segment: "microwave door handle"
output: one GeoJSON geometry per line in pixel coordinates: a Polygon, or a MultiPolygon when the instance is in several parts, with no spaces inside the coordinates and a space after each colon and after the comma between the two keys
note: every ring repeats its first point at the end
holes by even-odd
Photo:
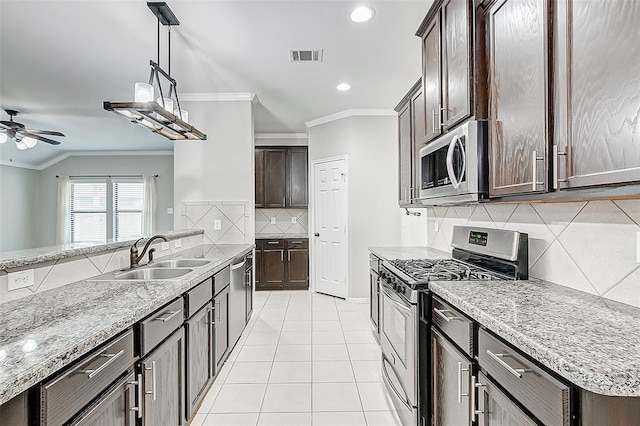
{"type": "Polygon", "coordinates": [[[461,176],[460,182],[457,178],[453,166],[453,157],[455,149],[456,144],[459,143],[459,139],[456,134],[451,141],[448,148],[447,153],[446,163],[448,175],[454,189],[458,189],[462,178],[461,176]]]}
{"type": "Polygon", "coordinates": [[[462,161],[462,170],[460,176],[458,180],[458,184],[459,186],[462,182],[464,178],[466,169],[466,152],[464,148],[464,146],[461,140],[457,137],[456,136],[457,142],[459,146],[461,151],[462,161]]]}

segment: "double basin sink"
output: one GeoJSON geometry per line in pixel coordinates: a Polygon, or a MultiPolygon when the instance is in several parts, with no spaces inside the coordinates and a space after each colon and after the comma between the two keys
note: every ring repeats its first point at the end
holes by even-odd
{"type": "Polygon", "coordinates": [[[167,280],[176,279],[193,271],[191,268],[195,268],[205,266],[214,260],[196,259],[175,259],[171,260],[160,261],[144,267],[123,272],[117,271],[102,275],[94,279],[95,281],[110,280],[167,280]]]}

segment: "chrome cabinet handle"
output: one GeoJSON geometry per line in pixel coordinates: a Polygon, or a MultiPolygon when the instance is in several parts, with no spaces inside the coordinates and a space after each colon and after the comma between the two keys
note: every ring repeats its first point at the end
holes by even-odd
{"type": "Polygon", "coordinates": [[[157,390],[156,369],[156,361],[152,361],[151,366],[151,368],[147,367],[145,367],[146,372],[147,371],[151,371],[152,377],[151,376],[152,382],[152,390],[150,391],[145,391],[145,394],[150,395],[152,395],[153,401],[157,401],[157,390]]]}
{"type": "Polygon", "coordinates": [[[557,190],[559,186],[559,182],[567,182],[567,179],[559,179],[558,172],[558,168],[559,156],[565,156],[566,161],[567,152],[559,152],[557,143],[556,145],[553,145],[553,188],[557,190]]]}
{"type": "Polygon", "coordinates": [[[268,241],[268,244],[277,244],[280,242],[278,241],[268,241]]]}
{"type": "Polygon", "coordinates": [[[142,374],[137,374],[137,380],[128,383],[128,384],[136,386],[137,394],[138,406],[130,407],[130,411],[136,412],[137,418],[142,418],[142,409],[143,405],[144,395],[142,391],[142,385],[143,383],[142,378],[142,374]]]}
{"type": "Polygon", "coordinates": [[[532,370],[521,368],[514,368],[508,365],[502,358],[511,356],[507,353],[500,353],[496,354],[487,349],[486,351],[489,356],[497,362],[504,368],[517,378],[522,378],[524,373],[531,371],[532,370]]]}
{"type": "Polygon", "coordinates": [[[98,357],[109,358],[101,365],[95,369],[85,370],[81,370],[77,372],[84,374],[87,374],[89,379],[93,378],[105,369],[125,352],[124,349],[114,354],[102,354],[98,357]]]}
{"type": "Polygon", "coordinates": [[[537,191],[537,185],[540,184],[544,184],[544,182],[538,182],[538,171],[537,162],[539,161],[543,161],[545,157],[538,157],[537,152],[536,150],[533,151],[532,160],[532,191],[537,191]]]}
{"type": "Polygon", "coordinates": [[[452,312],[449,310],[440,310],[436,308],[433,308],[433,311],[447,322],[451,322],[453,320],[457,320],[460,318],[456,317],[450,317],[445,314],[445,312],[452,312]]]}
{"type": "Polygon", "coordinates": [[[287,252],[288,254],[288,260],[290,263],[291,259],[291,251],[288,250],[287,252]]]}
{"type": "Polygon", "coordinates": [[[169,315],[165,317],[158,317],[154,319],[154,321],[158,321],[165,322],[169,321],[170,319],[174,317],[178,314],[181,313],[181,310],[176,310],[178,311],[171,311],[168,313],[169,315]]]}
{"type": "Polygon", "coordinates": [[[215,313],[214,317],[215,321],[220,321],[221,316],[220,311],[220,307],[221,303],[222,302],[218,301],[214,303],[216,304],[215,313]]]}
{"type": "Polygon", "coordinates": [[[436,110],[434,110],[436,109],[432,110],[432,133],[436,134],[436,117],[438,114],[436,110]]]}
{"type": "Polygon", "coordinates": [[[280,250],[281,258],[281,262],[285,261],[284,260],[284,250],[280,250]]]}
{"type": "Polygon", "coordinates": [[[457,391],[458,404],[462,404],[462,399],[463,397],[467,397],[470,395],[467,393],[463,393],[462,390],[462,372],[464,371],[469,372],[471,368],[462,368],[462,362],[458,362],[458,393],[457,391]]]}
{"type": "Polygon", "coordinates": [[[213,307],[209,307],[208,309],[209,313],[211,316],[212,320],[207,322],[209,325],[214,326],[215,324],[215,311],[213,307]]]}
{"type": "Polygon", "coordinates": [[[477,403],[476,399],[477,395],[477,389],[485,386],[482,384],[477,382],[477,377],[472,375],[471,378],[471,390],[470,388],[471,396],[471,411],[472,421],[475,422],[477,415],[485,413],[483,411],[477,409],[477,403]]]}

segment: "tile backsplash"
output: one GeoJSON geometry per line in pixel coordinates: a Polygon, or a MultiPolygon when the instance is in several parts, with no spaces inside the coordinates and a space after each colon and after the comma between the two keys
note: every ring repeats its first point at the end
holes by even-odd
{"type": "Polygon", "coordinates": [[[308,231],[308,213],[306,209],[255,209],[255,226],[256,234],[292,234],[301,233],[306,234],[308,231]],[[275,224],[270,223],[272,218],[275,218],[275,224]],[[293,223],[292,218],[296,218],[296,223],[293,223]]]}
{"type": "MultiPolygon", "coordinates": [[[[34,285],[27,287],[8,291],[8,274],[5,270],[0,271],[0,303],[3,303],[29,296],[102,274],[116,270],[129,268],[130,262],[130,247],[125,247],[118,249],[113,249],[102,252],[86,254],[57,260],[38,263],[22,267],[12,268],[7,272],[13,272],[34,269],[34,285]]],[[[197,246],[201,245],[204,235],[200,234],[171,241],[167,251],[162,251],[161,241],[150,246],[156,249],[156,258],[164,256],[197,246]],[[180,248],[175,248],[175,241],[180,241],[180,248]]]]}
{"type": "Polygon", "coordinates": [[[246,201],[182,201],[181,206],[183,225],[183,229],[204,229],[204,244],[234,244],[253,243],[253,234],[250,228],[250,208],[253,209],[253,203],[246,201]]]}
{"type": "Polygon", "coordinates": [[[636,260],[636,244],[637,234],[640,230],[640,200],[610,200],[569,203],[519,204],[485,204],[461,207],[435,207],[427,209],[427,246],[449,252],[453,225],[466,225],[522,231],[529,234],[529,268],[531,276],[635,306],[640,307],[640,264],[636,260]]]}

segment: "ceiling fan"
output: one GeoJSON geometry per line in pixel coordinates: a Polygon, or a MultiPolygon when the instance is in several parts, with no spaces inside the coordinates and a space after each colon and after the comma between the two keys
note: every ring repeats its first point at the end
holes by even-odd
{"type": "Polygon", "coordinates": [[[35,130],[27,129],[24,124],[14,121],[13,118],[19,113],[17,110],[9,109],[5,109],[5,111],[10,117],[10,121],[0,120],[0,143],[5,143],[10,138],[15,139],[16,145],[19,150],[24,150],[35,147],[39,140],[40,141],[54,145],[60,145],[59,141],[53,140],[41,135],[65,137],[65,134],[55,131],[35,130]]]}

